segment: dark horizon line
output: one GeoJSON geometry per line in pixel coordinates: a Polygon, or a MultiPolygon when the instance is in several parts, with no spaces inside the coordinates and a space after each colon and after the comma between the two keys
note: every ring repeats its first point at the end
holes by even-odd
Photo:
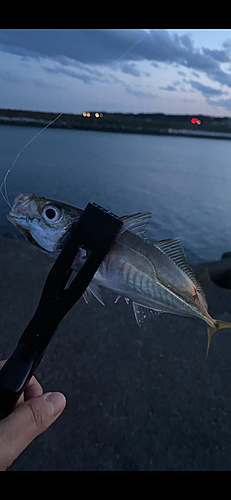
{"type": "MultiPolygon", "coordinates": [[[[113,112],[109,111],[104,111],[98,108],[94,110],[85,110],[81,113],[75,113],[63,112],[63,116],[74,116],[79,117],[83,116],[83,112],[88,112],[92,114],[99,113],[103,113],[104,115],[129,116],[139,117],[142,116],[171,117],[188,118],[192,117],[205,118],[213,120],[220,120],[231,119],[231,117],[225,115],[219,116],[209,115],[198,113],[175,114],[171,113],[171,114],[160,112],[138,112],[140,113],[126,112],[126,113],[118,111],[113,112]]],[[[27,109],[4,108],[0,108],[0,112],[8,113],[24,113],[46,115],[58,116],[61,112],[33,110],[27,109]]]]}

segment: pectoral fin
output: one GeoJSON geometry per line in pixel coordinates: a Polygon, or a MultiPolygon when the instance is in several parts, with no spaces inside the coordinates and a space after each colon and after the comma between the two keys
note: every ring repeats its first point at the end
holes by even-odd
{"type": "Polygon", "coordinates": [[[89,304],[89,303],[94,296],[104,307],[105,305],[103,301],[99,285],[96,283],[92,281],[88,288],[84,294],[83,297],[86,303],[89,304]]]}

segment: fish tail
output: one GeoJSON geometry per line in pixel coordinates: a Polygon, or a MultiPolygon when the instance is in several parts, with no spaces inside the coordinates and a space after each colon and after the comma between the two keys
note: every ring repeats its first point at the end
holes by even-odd
{"type": "Polygon", "coordinates": [[[209,352],[213,335],[219,330],[226,329],[231,329],[231,323],[227,323],[219,321],[215,321],[213,327],[209,327],[208,330],[208,343],[206,359],[208,359],[209,352]]]}

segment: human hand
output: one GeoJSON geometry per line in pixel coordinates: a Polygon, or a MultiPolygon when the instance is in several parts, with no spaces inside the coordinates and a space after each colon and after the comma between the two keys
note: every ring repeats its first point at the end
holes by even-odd
{"type": "MultiPolygon", "coordinates": [[[[23,396],[21,397],[15,410],[8,418],[0,422],[0,471],[6,471],[18,457],[29,445],[37,437],[49,428],[55,422],[65,409],[66,403],[65,397],[59,393],[51,393],[43,394],[42,387],[33,376],[23,396]]],[[[0,362],[0,370],[4,364],[4,362],[0,362]]]]}

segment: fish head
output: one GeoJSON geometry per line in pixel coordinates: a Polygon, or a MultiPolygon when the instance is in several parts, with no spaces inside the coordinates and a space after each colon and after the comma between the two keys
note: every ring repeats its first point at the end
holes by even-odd
{"type": "Polygon", "coordinates": [[[26,238],[28,241],[41,250],[48,253],[58,253],[63,249],[73,226],[79,219],[82,213],[80,209],[67,205],[63,203],[43,198],[28,194],[20,194],[15,200],[10,213],[7,218],[26,238]]]}

